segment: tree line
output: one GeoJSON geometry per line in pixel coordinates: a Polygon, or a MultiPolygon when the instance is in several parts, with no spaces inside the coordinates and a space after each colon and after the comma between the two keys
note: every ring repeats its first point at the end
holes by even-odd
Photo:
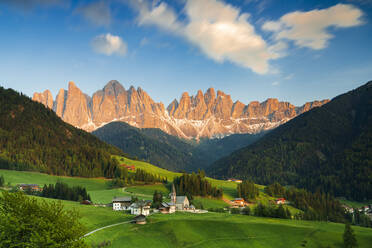
{"type": "Polygon", "coordinates": [[[345,220],[345,213],[344,209],[339,201],[335,198],[329,194],[319,191],[319,190],[313,193],[304,189],[300,189],[293,187],[286,188],[282,186],[278,183],[273,183],[273,184],[266,186],[264,191],[270,196],[279,197],[283,197],[290,202],[290,204],[304,212],[297,213],[294,217],[297,219],[326,221],[341,222],[343,223],[345,220]]]}
{"type": "Polygon", "coordinates": [[[120,174],[117,174],[115,178],[111,181],[111,187],[126,187],[124,186],[135,184],[136,180],[138,182],[143,182],[147,184],[152,183],[167,183],[168,181],[166,177],[162,177],[158,175],[146,172],[145,170],[141,169],[136,169],[135,173],[128,173],[128,169],[124,167],[120,167],[120,174]]]}
{"type": "Polygon", "coordinates": [[[47,185],[45,184],[42,191],[40,196],[48,198],[60,199],[63,200],[78,201],[80,202],[84,200],[88,200],[91,201],[91,197],[90,196],[87,192],[86,188],[81,186],[75,186],[71,187],[69,186],[65,183],[61,182],[57,182],[55,185],[51,184],[47,185]]]}
{"type": "Polygon", "coordinates": [[[244,198],[245,201],[248,201],[254,199],[259,195],[259,191],[257,186],[255,185],[253,181],[247,180],[249,181],[244,180],[242,183],[238,184],[237,189],[237,191],[238,197],[243,198],[244,198]]]}
{"type": "Polygon", "coordinates": [[[209,196],[217,198],[222,198],[223,194],[223,189],[212,186],[210,182],[205,178],[205,173],[201,171],[197,173],[187,174],[185,173],[181,176],[175,178],[173,182],[175,186],[178,195],[186,195],[189,199],[193,199],[193,196],[209,196]]]}

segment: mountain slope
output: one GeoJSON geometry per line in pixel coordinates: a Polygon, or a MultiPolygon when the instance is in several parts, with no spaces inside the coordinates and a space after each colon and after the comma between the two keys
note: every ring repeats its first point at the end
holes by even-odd
{"type": "Polygon", "coordinates": [[[140,129],[133,127],[126,123],[122,122],[112,122],[98,129],[92,133],[100,139],[114,145],[122,150],[127,152],[138,158],[152,163],[153,164],[166,169],[178,171],[188,167],[192,166],[194,158],[192,154],[194,148],[193,145],[187,143],[176,137],[167,134],[158,129],[140,129]]]}
{"type": "Polygon", "coordinates": [[[261,103],[254,101],[246,105],[239,101],[233,102],[230,96],[221,91],[216,91],[212,88],[208,89],[204,94],[200,89],[195,96],[190,96],[185,91],[179,101],[175,99],[165,110],[163,103],[157,103],[141,88],[135,89],[132,85],[127,91],[117,80],[111,80],[103,89],[96,92],[90,97],[83,93],[73,82],[69,82],[68,90],[61,89],[54,102],[50,91],[46,90],[42,93],[35,93],[33,99],[54,110],[64,121],[87,131],[93,131],[111,122],[122,121],[139,128],[158,128],[169,134],[186,139],[196,139],[216,137],[221,137],[237,133],[257,133],[275,128],[298,115],[309,110],[314,107],[324,105],[328,100],[309,102],[300,107],[296,107],[288,102],[281,102],[276,99],[270,98],[261,103]]]}
{"type": "Polygon", "coordinates": [[[198,143],[184,140],[168,134],[159,129],[139,129],[131,126],[123,122],[112,122],[98,129],[92,133],[102,140],[113,145],[130,154],[137,157],[142,160],[148,161],[162,168],[175,171],[194,171],[198,169],[206,168],[210,164],[223,156],[227,155],[233,151],[251,143],[257,140],[262,134],[258,135],[244,134],[237,134],[226,137],[222,139],[205,139],[198,143]]]}
{"type": "Polygon", "coordinates": [[[117,162],[111,158],[111,154],[124,154],[120,150],[109,145],[101,141],[92,135],[76,128],[64,122],[51,110],[21,94],[18,93],[11,89],[5,89],[0,86],[0,168],[6,169],[29,170],[33,170],[52,174],[91,177],[96,176],[101,176],[112,177],[116,169],[117,162]]]}
{"type": "Polygon", "coordinates": [[[299,116],[274,130],[257,142],[249,146],[237,151],[213,164],[208,171],[210,175],[221,177],[235,177],[251,179],[260,184],[268,184],[276,181],[286,185],[294,185],[312,190],[320,189],[338,196],[344,196],[357,200],[372,199],[372,81],[360,87],[335,98],[330,102],[322,107],[316,108],[299,116]]]}

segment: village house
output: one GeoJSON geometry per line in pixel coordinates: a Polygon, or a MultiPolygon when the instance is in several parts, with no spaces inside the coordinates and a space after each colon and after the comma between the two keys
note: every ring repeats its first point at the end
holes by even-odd
{"type": "Polygon", "coordinates": [[[170,214],[176,212],[176,206],[172,203],[167,203],[163,202],[159,208],[159,211],[162,213],[166,214],[170,214]]]}
{"type": "Polygon", "coordinates": [[[140,201],[138,202],[132,203],[129,208],[131,212],[132,215],[142,215],[147,216],[151,213],[150,212],[151,201],[140,201]]]}
{"type": "Polygon", "coordinates": [[[27,191],[25,190],[35,191],[39,192],[43,190],[42,189],[39,185],[35,184],[19,184],[18,187],[21,191],[27,191]]]}
{"type": "Polygon", "coordinates": [[[275,200],[275,202],[277,205],[282,204],[286,204],[286,199],[284,198],[279,198],[275,200]]]}
{"type": "Polygon", "coordinates": [[[233,200],[231,200],[232,206],[235,207],[243,207],[249,204],[242,198],[236,198],[233,200]]]}
{"type": "Polygon", "coordinates": [[[135,169],[135,166],[134,165],[130,165],[122,164],[121,166],[125,167],[125,169],[126,167],[128,171],[133,171],[134,173],[135,169]]]}
{"type": "Polygon", "coordinates": [[[113,210],[118,211],[129,210],[128,208],[130,207],[132,199],[131,197],[116,197],[112,200],[113,210]]]}
{"type": "Polygon", "coordinates": [[[242,180],[238,179],[231,178],[227,180],[230,182],[242,183],[242,180]]]}

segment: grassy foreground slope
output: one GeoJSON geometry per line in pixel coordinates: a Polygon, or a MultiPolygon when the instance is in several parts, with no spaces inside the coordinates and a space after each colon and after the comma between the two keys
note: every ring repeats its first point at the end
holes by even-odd
{"type": "MultiPolygon", "coordinates": [[[[331,223],[320,222],[285,220],[279,219],[261,218],[249,216],[209,213],[207,214],[192,214],[178,213],[173,215],[165,215],[157,214],[148,218],[148,224],[142,225],[127,224],[103,230],[94,234],[86,239],[89,242],[97,242],[105,240],[110,240],[113,248],[120,247],[223,247],[338,247],[342,247],[342,236],[344,229],[344,225],[331,223]]],[[[360,247],[369,247],[372,242],[372,229],[356,227],[353,227],[360,247]]]]}

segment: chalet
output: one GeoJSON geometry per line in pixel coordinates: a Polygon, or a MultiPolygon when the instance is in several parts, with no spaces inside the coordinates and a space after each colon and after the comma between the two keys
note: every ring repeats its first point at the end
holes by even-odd
{"type": "Polygon", "coordinates": [[[21,191],[27,191],[25,190],[35,191],[39,192],[43,190],[42,189],[39,185],[35,184],[19,184],[18,187],[21,191]]]}
{"type": "Polygon", "coordinates": [[[128,210],[131,205],[132,198],[130,197],[116,197],[112,200],[113,210],[117,211],[128,210]]]}
{"type": "Polygon", "coordinates": [[[235,207],[243,207],[247,205],[247,202],[242,198],[236,198],[233,200],[231,200],[232,206],[235,207]]]}
{"type": "Polygon", "coordinates": [[[167,203],[163,202],[159,208],[159,210],[161,213],[168,214],[174,213],[176,210],[176,205],[171,202],[167,203]]]}
{"type": "Polygon", "coordinates": [[[231,178],[227,180],[230,182],[242,183],[242,180],[238,179],[231,178]]]}
{"type": "Polygon", "coordinates": [[[140,202],[132,203],[129,208],[131,212],[132,215],[142,215],[147,216],[151,213],[150,212],[151,201],[138,201],[140,202]]]}
{"type": "Polygon", "coordinates": [[[134,173],[135,169],[135,166],[134,165],[130,165],[122,164],[121,166],[125,167],[125,169],[126,167],[128,171],[133,171],[134,173]]]}
{"type": "Polygon", "coordinates": [[[187,210],[189,208],[190,204],[188,199],[187,196],[177,196],[174,184],[173,183],[172,192],[170,195],[171,199],[171,204],[172,202],[175,206],[176,210],[187,210]]]}
{"type": "Polygon", "coordinates": [[[284,198],[279,198],[275,200],[275,203],[279,205],[280,204],[286,204],[286,199],[284,198]]]}

